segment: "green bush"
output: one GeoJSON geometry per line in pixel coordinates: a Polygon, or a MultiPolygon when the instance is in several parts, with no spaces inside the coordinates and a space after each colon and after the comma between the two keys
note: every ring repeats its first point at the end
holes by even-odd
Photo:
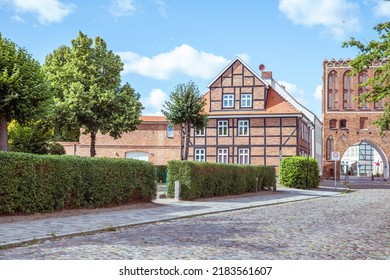
{"type": "Polygon", "coordinates": [[[202,163],[190,161],[168,161],[168,169],[167,192],[171,198],[174,194],[174,181],[180,181],[181,185],[181,189],[180,198],[184,200],[192,200],[194,199],[228,195],[236,195],[249,192],[254,192],[266,189],[270,189],[274,187],[276,183],[275,178],[275,169],[271,167],[248,165],[206,163],[202,163]]]}
{"type": "Polygon", "coordinates": [[[83,208],[92,208],[118,205],[131,202],[144,202],[153,200],[156,195],[156,178],[155,167],[148,162],[128,159],[88,158],[65,156],[47,156],[18,153],[8,153],[0,152],[0,173],[2,177],[0,184],[0,214],[51,212],[64,209],[83,208]]]}
{"type": "Polygon", "coordinates": [[[308,178],[308,188],[318,187],[320,182],[319,168],[317,160],[313,158],[295,156],[293,157],[284,158],[281,162],[280,169],[280,179],[281,185],[286,187],[297,188],[306,188],[306,178],[308,178]]]}
{"type": "Polygon", "coordinates": [[[48,153],[51,155],[64,155],[66,154],[66,150],[65,150],[64,146],[57,142],[53,142],[48,145],[48,153]]]}

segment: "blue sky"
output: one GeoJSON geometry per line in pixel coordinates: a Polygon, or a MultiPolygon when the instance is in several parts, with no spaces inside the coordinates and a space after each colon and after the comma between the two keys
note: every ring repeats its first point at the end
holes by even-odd
{"type": "Polygon", "coordinates": [[[383,0],[277,0],[272,1],[244,0],[240,1],[212,0],[183,1],[175,0],[97,0],[83,1],[69,0],[0,0],[0,33],[26,49],[34,58],[43,63],[47,54],[62,45],[70,45],[70,41],[81,31],[91,37],[100,36],[107,42],[108,48],[120,55],[125,65],[121,81],[130,83],[141,96],[145,109],[143,114],[150,115],[159,114],[163,103],[178,84],[192,80],[197,84],[201,92],[206,92],[208,85],[237,55],[255,71],[259,72],[258,66],[263,63],[267,71],[272,71],[274,79],[285,85],[288,91],[321,119],[321,99],[322,63],[325,58],[329,59],[352,58],[357,55],[357,50],[352,48],[341,48],[342,42],[352,37],[366,42],[377,38],[377,34],[372,28],[378,23],[390,20],[390,2],[383,0]]]}

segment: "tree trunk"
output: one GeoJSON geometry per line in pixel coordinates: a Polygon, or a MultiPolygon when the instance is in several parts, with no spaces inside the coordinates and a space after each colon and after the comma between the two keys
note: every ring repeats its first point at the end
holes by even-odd
{"type": "Polygon", "coordinates": [[[1,114],[0,117],[0,151],[9,151],[8,140],[8,136],[7,121],[6,116],[5,114],[1,114]]]}
{"type": "Polygon", "coordinates": [[[91,132],[91,140],[90,155],[91,157],[95,157],[96,153],[95,145],[96,141],[96,132],[91,132]]]}
{"type": "Polygon", "coordinates": [[[190,123],[185,123],[184,126],[184,141],[183,146],[184,144],[183,151],[182,160],[188,160],[189,149],[190,135],[190,123]]]}

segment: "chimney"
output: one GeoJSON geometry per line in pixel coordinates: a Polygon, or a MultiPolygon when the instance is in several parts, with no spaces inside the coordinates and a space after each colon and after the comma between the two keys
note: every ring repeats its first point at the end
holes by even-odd
{"type": "Polygon", "coordinates": [[[272,71],[262,71],[262,78],[266,80],[272,79],[272,71]]]}
{"type": "Polygon", "coordinates": [[[261,78],[273,88],[275,88],[275,82],[272,77],[272,71],[262,71],[262,75],[261,78]]]}

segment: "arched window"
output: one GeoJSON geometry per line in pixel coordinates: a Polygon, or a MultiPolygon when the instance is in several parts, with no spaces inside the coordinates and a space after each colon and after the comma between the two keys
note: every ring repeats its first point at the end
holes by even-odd
{"type": "MultiPolygon", "coordinates": [[[[384,98],[374,101],[374,109],[378,110],[382,110],[384,107],[384,98]]],[[[380,80],[380,76],[379,78],[380,72],[378,71],[376,71],[374,75],[375,79],[376,82],[378,86],[384,85],[383,84],[380,80]]],[[[380,93],[374,92],[374,95],[376,95],[380,93]]]]}
{"type": "Polygon", "coordinates": [[[353,87],[353,77],[351,73],[351,71],[346,71],[343,78],[343,108],[346,109],[353,109],[353,100],[354,96],[353,87]]]}
{"type": "Polygon", "coordinates": [[[326,142],[326,158],[327,160],[331,160],[331,154],[333,150],[334,152],[334,141],[333,137],[329,137],[326,142]]]}
{"type": "Polygon", "coordinates": [[[338,92],[337,88],[338,82],[338,77],[336,71],[333,71],[329,73],[328,78],[328,109],[329,109],[333,110],[338,109],[338,92]]]}
{"type": "Polygon", "coordinates": [[[359,73],[359,109],[368,109],[368,103],[366,102],[362,103],[361,96],[368,91],[368,86],[364,84],[368,81],[368,76],[367,72],[363,71],[364,72],[359,73]]]}

